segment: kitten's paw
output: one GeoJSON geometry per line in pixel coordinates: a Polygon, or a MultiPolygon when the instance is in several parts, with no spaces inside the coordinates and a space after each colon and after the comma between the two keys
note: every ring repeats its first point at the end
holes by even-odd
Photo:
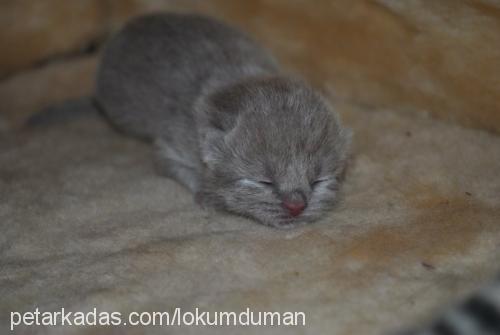
{"type": "Polygon", "coordinates": [[[214,196],[214,194],[206,190],[202,190],[194,193],[194,201],[204,210],[215,211],[220,210],[224,208],[218,197],[214,196]]]}
{"type": "Polygon", "coordinates": [[[199,191],[194,194],[194,200],[196,204],[202,208],[202,209],[207,210],[211,207],[209,204],[208,200],[204,192],[200,191],[199,191]]]}

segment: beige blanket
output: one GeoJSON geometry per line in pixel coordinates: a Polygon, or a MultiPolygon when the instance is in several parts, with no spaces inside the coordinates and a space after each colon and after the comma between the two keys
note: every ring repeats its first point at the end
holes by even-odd
{"type": "Polygon", "coordinates": [[[345,186],[344,200],[335,211],[316,224],[284,231],[264,227],[252,221],[225,214],[203,211],[195,205],[190,194],[176,183],[154,174],[151,149],[146,145],[114,133],[99,119],[84,119],[39,130],[4,135],[0,144],[0,334],[8,334],[11,312],[44,311],[93,311],[116,311],[125,314],[134,311],[193,311],[196,307],[204,311],[300,311],[306,314],[306,326],[242,327],[66,327],[18,326],[13,333],[74,334],[373,334],[426,320],[448,303],[488,280],[500,267],[500,138],[486,132],[466,129],[425,118],[408,117],[389,111],[371,111],[343,105],[340,113],[355,132],[355,154],[345,186]]]}

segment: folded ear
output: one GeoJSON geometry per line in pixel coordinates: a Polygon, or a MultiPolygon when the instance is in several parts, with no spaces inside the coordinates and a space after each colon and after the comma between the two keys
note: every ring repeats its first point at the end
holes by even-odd
{"type": "Polygon", "coordinates": [[[207,130],[203,138],[200,137],[200,148],[201,158],[204,163],[211,169],[220,162],[222,162],[224,157],[224,153],[226,148],[226,144],[224,141],[224,135],[217,131],[213,131],[207,130]]]}
{"type": "Polygon", "coordinates": [[[209,167],[214,165],[216,162],[221,160],[224,152],[227,148],[227,144],[224,139],[230,132],[236,128],[242,110],[243,96],[244,92],[236,86],[233,86],[201,98],[195,105],[195,112],[198,131],[199,144],[201,152],[201,158],[209,167]]]}
{"type": "Polygon", "coordinates": [[[236,126],[237,120],[241,112],[246,94],[244,88],[239,85],[234,85],[210,95],[205,99],[205,105],[201,112],[205,114],[209,126],[222,131],[228,132],[236,126]]]}

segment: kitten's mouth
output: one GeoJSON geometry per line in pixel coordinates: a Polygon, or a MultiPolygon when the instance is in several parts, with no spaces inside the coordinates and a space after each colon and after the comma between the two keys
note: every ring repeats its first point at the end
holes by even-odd
{"type": "Polygon", "coordinates": [[[271,225],[277,228],[283,229],[287,229],[296,227],[308,223],[312,221],[310,217],[302,212],[302,213],[296,216],[291,215],[288,213],[281,215],[275,219],[273,223],[271,225]]]}
{"type": "Polygon", "coordinates": [[[294,219],[290,219],[288,220],[283,220],[278,222],[278,224],[274,224],[273,226],[279,229],[292,229],[303,225],[309,222],[306,220],[294,219]]]}

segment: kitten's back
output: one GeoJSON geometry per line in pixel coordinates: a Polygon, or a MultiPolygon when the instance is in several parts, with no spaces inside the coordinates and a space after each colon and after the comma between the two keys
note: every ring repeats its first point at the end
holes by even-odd
{"type": "Polygon", "coordinates": [[[184,136],[193,126],[192,106],[197,97],[207,90],[207,86],[234,81],[246,76],[276,71],[276,66],[271,56],[242,33],[224,24],[209,18],[193,15],[169,14],[157,14],[143,17],[132,21],[107,44],[98,73],[96,95],[97,101],[107,115],[119,128],[137,135],[154,138],[168,134],[176,138],[176,131],[184,136]]]}

